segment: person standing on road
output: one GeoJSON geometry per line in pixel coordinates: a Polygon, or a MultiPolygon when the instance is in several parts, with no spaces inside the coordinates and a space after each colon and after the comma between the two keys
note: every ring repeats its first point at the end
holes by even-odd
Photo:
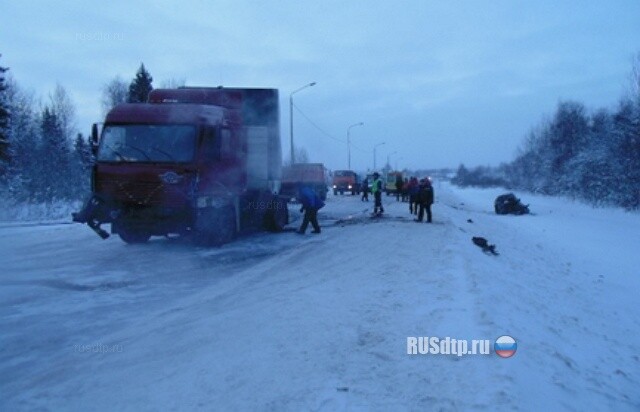
{"type": "Polygon", "coordinates": [[[317,212],[325,205],[321,198],[317,195],[315,191],[308,186],[301,186],[299,189],[298,200],[301,204],[300,213],[304,212],[304,216],[303,221],[297,233],[300,234],[305,234],[308,225],[310,222],[314,229],[311,233],[319,234],[321,231],[317,218],[317,212]]]}
{"type": "Polygon", "coordinates": [[[369,201],[369,190],[368,183],[369,185],[368,177],[365,177],[365,178],[362,183],[362,188],[361,186],[362,192],[361,201],[369,201]]]}
{"type": "Polygon", "coordinates": [[[374,215],[380,215],[385,212],[381,202],[382,190],[382,179],[381,181],[380,176],[376,171],[372,174],[374,179],[371,190],[374,196],[374,215]]]}
{"type": "Polygon", "coordinates": [[[411,177],[408,184],[408,189],[410,212],[412,214],[417,215],[418,210],[418,206],[417,197],[419,189],[419,183],[416,177],[411,177]]]}
{"type": "Polygon", "coordinates": [[[427,223],[432,223],[432,215],[431,206],[434,201],[434,193],[433,188],[429,179],[425,178],[420,181],[419,190],[417,196],[417,203],[419,207],[418,219],[414,219],[418,222],[422,222],[424,217],[424,213],[426,209],[427,215],[427,223]]]}
{"type": "Polygon", "coordinates": [[[402,189],[402,202],[408,202],[408,184],[409,186],[408,178],[404,178],[402,189]]]}
{"type": "Polygon", "coordinates": [[[397,175],[396,176],[395,186],[396,190],[396,200],[399,202],[401,197],[403,188],[403,180],[401,175],[399,174],[397,175]]]}

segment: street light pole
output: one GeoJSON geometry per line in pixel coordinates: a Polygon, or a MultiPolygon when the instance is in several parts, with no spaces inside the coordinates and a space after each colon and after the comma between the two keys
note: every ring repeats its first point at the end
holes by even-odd
{"type": "Polygon", "coordinates": [[[394,152],[387,155],[387,165],[388,165],[390,169],[391,167],[390,160],[390,156],[391,156],[397,153],[397,151],[394,151],[394,152]]]}
{"type": "Polygon", "coordinates": [[[365,124],[362,122],[358,122],[360,123],[356,123],[348,127],[347,134],[348,157],[348,166],[347,170],[351,170],[350,161],[351,156],[350,151],[350,132],[351,128],[358,126],[362,126],[365,124]]]}
{"type": "Polygon", "coordinates": [[[394,168],[397,172],[398,170],[398,164],[399,160],[403,159],[403,157],[401,156],[397,158],[395,162],[395,166],[394,168]]]}
{"type": "Polygon", "coordinates": [[[293,95],[298,92],[308,87],[314,86],[317,82],[312,82],[297,89],[290,93],[289,105],[290,107],[290,148],[291,164],[295,163],[294,151],[293,134],[293,95]]]}
{"type": "Polygon", "coordinates": [[[376,151],[377,147],[383,145],[387,143],[385,141],[374,146],[373,155],[374,159],[373,160],[373,170],[376,171],[376,151]]]}

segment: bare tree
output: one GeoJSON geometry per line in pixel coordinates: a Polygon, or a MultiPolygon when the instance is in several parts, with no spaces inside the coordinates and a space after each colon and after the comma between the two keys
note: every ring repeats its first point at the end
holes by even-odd
{"type": "Polygon", "coordinates": [[[630,75],[630,82],[632,98],[636,100],[636,101],[640,101],[640,51],[632,58],[632,69],[630,75]]]}
{"type": "Polygon", "coordinates": [[[124,81],[121,77],[117,76],[103,86],[101,102],[103,113],[105,116],[112,108],[121,103],[125,103],[127,101],[128,93],[128,83],[124,81]]]}
{"type": "Polygon", "coordinates": [[[57,84],[53,93],[49,95],[50,105],[51,111],[54,113],[61,130],[65,139],[69,141],[76,135],[75,112],[75,107],[64,87],[59,84],[57,84]]]}
{"type": "Polygon", "coordinates": [[[186,80],[183,78],[171,78],[167,80],[166,80],[161,83],[161,88],[170,89],[177,89],[177,88],[186,86],[186,80]]]}
{"type": "MultiPolygon", "coordinates": [[[[307,151],[304,147],[296,147],[294,148],[295,152],[295,163],[309,163],[310,161],[309,155],[307,151]]],[[[288,166],[292,164],[291,160],[292,159],[288,158],[287,159],[284,163],[285,166],[288,166]]]]}

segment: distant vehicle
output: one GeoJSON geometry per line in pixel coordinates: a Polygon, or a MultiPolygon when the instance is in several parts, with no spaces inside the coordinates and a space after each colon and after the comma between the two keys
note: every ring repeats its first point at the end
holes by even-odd
{"type": "Polygon", "coordinates": [[[386,194],[389,195],[396,194],[397,190],[396,185],[396,181],[398,176],[399,176],[401,180],[403,177],[403,173],[401,172],[389,172],[386,177],[385,190],[386,194]]]}
{"type": "Polygon", "coordinates": [[[521,215],[530,213],[529,209],[529,205],[525,205],[521,203],[520,199],[516,197],[513,193],[507,193],[497,197],[494,202],[494,208],[496,214],[504,215],[508,214],[521,215]]]}
{"type": "Polygon", "coordinates": [[[96,162],[92,171],[92,195],[80,212],[72,214],[75,222],[86,223],[104,239],[110,235],[99,225],[111,222],[111,233],[118,234],[126,243],[143,243],[151,237],[172,234],[191,234],[200,244],[221,244],[229,241],[240,231],[246,228],[264,227],[279,232],[288,222],[287,201],[279,196],[282,167],[279,119],[279,98],[277,89],[223,88],[183,88],[174,89],[157,89],[150,92],[148,103],[120,104],[107,114],[100,136],[96,123],[91,131],[96,162]]]}
{"type": "Polygon", "coordinates": [[[368,173],[366,177],[368,182],[368,189],[371,190],[373,183],[373,182],[375,179],[372,173],[368,173]]]}
{"type": "Polygon", "coordinates": [[[303,184],[311,187],[322,200],[326,200],[328,190],[327,186],[326,169],[322,163],[297,163],[292,165],[284,167],[282,173],[282,181],[281,194],[289,199],[293,199],[297,196],[299,184],[303,184]]]}
{"type": "Polygon", "coordinates": [[[359,175],[355,172],[350,170],[338,170],[333,172],[332,187],[334,195],[341,194],[341,196],[345,192],[351,192],[352,195],[356,195],[360,193],[361,187],[360,188],[361,182],[359,175]]]}

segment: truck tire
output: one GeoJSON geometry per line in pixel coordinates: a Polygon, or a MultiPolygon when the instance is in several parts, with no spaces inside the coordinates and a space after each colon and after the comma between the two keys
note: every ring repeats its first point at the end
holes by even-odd
{"type": "Polygon", "coordinates": [[[220,208],[206,208],[198,211],[194,240],[199,246],[219,246],[233,240],[237,234],[236,225],[235,212],[231,206],[220,208]]]}
{"type": "Polygon", "coordinates": [[[275,201],[277,206],[271,210],[269,210],[265,216],[265,226],[267,230],[275,233],[283,231],[285,227],[289,222],[289,218],[287,204],[285,201],[279,199],[275,201]]]}
{"type": "Polygon", "coordinates": [[[149,232],[141,228],[135,227],[135,226],[120,222],[117,225],[117,232],[120,237],[125,243],[130,244],[140,244],[145,243],[149,240],[151,236],[149,232]]]}

